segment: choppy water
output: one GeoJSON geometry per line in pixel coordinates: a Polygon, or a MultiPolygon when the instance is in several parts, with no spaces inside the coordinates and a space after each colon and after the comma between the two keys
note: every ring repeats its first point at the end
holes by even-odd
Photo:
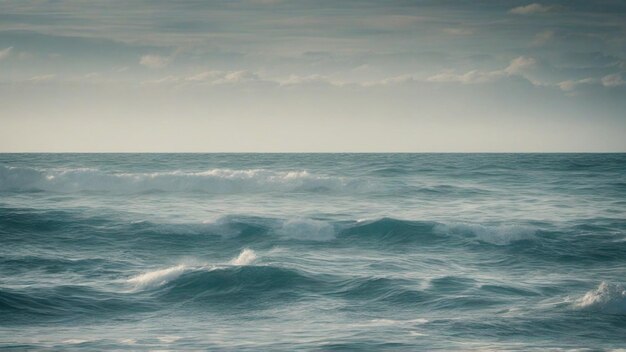
{"type": "Polygon", "coordinates": [[[257,350],[532,350],[584,348],[606,350],[626,347],[626,154],[62,154],[0,154],[0,347],[19,349],[174,349],[257,350]]]}

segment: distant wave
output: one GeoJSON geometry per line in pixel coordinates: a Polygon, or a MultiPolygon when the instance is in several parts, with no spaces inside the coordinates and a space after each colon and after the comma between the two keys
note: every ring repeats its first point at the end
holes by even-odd
{"type": "Polygon", "coordinates": [[[90,168],[58,169],[41,169],[0,165],[0,191],[37,191],[70,192],[88,191],[124,193],[167,192],[200,192],[224,194],[230,193],[288,191],[311,192],[340,191],[352,192],[368,190],[370,186],[365,182],[339,177],[312,174],[305,170],[275,171],[264,169],[248,169],[240,170],[219,168],[196,172],[178,170],[174,171],[145,173],[112,173],[90,168]]]}
{"type": "Polygon", "coordinates": [[[424,221],[404,220],[386,217],[377,219],[353,221],[333,221],[305,218],[280,219],[253,217],[225,216],[213,221],[200,224],[145,224],[148,228],[152,226],[160,232],[174,234],[212,234],[224,237],[230,237],[242,235],[267,235],[289,240],[324,242],[339,240],[357,239],[361,241],[374,241],[381,244],[388,245],[416,242],[425,244],[439,242],[453,239],[498,245],[506,245],[522,241],[537,239],[536,234],[538,229],[530,226],[520,225],[487,225],[457,222],[443,223],[431,221],[424,221]]]}
{"type": "MultiPolygon", "coordinates": [[[[598,220],[588,219],[560,225],[522,222],[518,223],[474,223],[470,222],[406,220],[388,217],[359,220],[349,220],[297,217],[283,219],[248,215],[228,215],[207,221],[181,222],[132,221],[124,215],[119,217],[115,214],[98,214],[86,215],[83,210],[40,210],[0,207],[0,217],[4,219],[3,240],[5,244],[25,245],[29,243],[52,242],[59,241],[62,245],[96,250],[103,245],[113,245],[117,248],[130,248],[142,252],[165,253],[174,250],[184,252],[192,251],[199,246],[219,247],[236,245],[241,248],[288,242],[310,242],[322,246],[334,246],[338,244],[381,250],[396,250],[411,246],[427,246],[451,248],[465,248],[469,250],[487,250],[498,249],[504,255],[506,251],[515,256],[499,257],[489,256],[494,260],[506,260],[510,263],[529,258],[534,260],[582,265],[590,263],[619,261],[626,256],[623,233],[613,230],[623,225],[623,220],[605,218],[598,220]],[[582,226],[581,223],[597,224],[601,220],[602,226],[582,226]]],[[[16,270],[26,270],[26,265],[44,270],[53,269],[56,264],[38,260],[23,260],[9,256],[2,260],[19,260],[11,266],[16,270]]],[[[71,265],[97,265],[97,263],[79,262],[71,265]]]]}
{"type": "MultiPolygon", "coordinates": [[[[17,232],[34,232],[38,235],[42,230],[59,231],[65,236],[68,230],[87,232],[89,236],[96,236],[100,233],[108,239],[132,235],[134,241],[138,241],[175,236],[216,236],[224,238],[231,238],[243,236],[250,239],[277,238],[284,240],[326,242],[335,241],[354,241],[355,246],[361,243],[371,243],[386,246],[412,243],[429,244],[448,243],[456,240],[460,246],[469,243],[480,243],[503,246],[524,241],[536,241],[541,239],[539,228],[523,224],[480,224],[476,223],[406,220],[387,217],[362,220],[330,220],[298,217],[285,219],[240,215],[227,215],[213,220],[190,223],[139,221],[129,222],[125,220],[104,217],[92,218],[69,211],[52,210],[43,212],[0,207],[0,213],[17,232]],[[116,227],[114,232],[102,230],[108,227],[116,227]],[[96,227],[97,231],[90,230],[92,225],[96,227]]],[[[23,241],[23,236],[16,234],[16,240],[23,241]]],[[[70,239],[77,241],[82,238],[74,236],[70,239]]],[[[186,242],[177,241],[181,246],[186,242]]]]}
{"type": "Polygon", "coordinates": [[[344,230],[341,234],[348,235],[358,235],[379,238],[387,243],[419,241],[425,243],[446,239],[460,239],[464,240],[471,239],[488,244],[505,245],[521,241],[534,239],[537,229],[529,226],[517,225],[502,225],[498,224],[488,225],[456,222],[446,223],[423,221],[413,221],[390,218],[380,218],[382,219],[360,221],[344,230]]]}

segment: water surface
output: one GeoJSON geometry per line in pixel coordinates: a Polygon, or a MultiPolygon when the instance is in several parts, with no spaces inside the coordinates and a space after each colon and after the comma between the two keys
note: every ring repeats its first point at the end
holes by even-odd
{"type": "Polygon", "coordinates": [[[18,349],[82,349],[349,350],[532,350],[585,348],[607,350],[626,346],[626,154],[0,154],[0,347],[18,349]]]}

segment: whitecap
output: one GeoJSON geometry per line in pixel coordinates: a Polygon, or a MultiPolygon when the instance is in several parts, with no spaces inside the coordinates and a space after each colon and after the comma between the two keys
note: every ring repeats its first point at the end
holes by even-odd
{"type": "Polygon", "coordinates": [[[91,340],[77,339],[65,339],[67,340],[63,340],[62,343],[67,344],[82,344],[90,341],[91,340]]]}
{"type": "Polygon", "coordinates": [[[127,280],[129,283],[133,284],[138,288],[149,288],[161,286],[177,278],[185,272],[189,268],[183,264],[175,266],[169,268],[151,271],[139,275],[131,278],[127,280]]]}
{"type": "Polygon", "coordinates": [[[196,261],[194,265],[181,264],[163,269],[149,271],[126,280],[126,282],[134,285],[136,289],[145,289],[158,287],[166,284],[176,279],[187,272],[193,271],[212,270],[223,268],[228,265],[242,266],[249,265],[257,259],[257,255],[253,250],[245,248],[241,251],[238,256],[229,261],[226,265],[222,264],[220,265],[198,264],[196,261]]]}
{"type": "Polygon", "coordinates": [[[183,338],[179,336],[171,336],[167,335],[169,336],[158,336],[157,338],[160,342],[168,344],[171,343],[173,343],[183,338]]]}
{"type": "Polygon", "coordinates": [[[255,261],[257,257],[256,253],[253,250],[245,248],[247,249],[242,250],[240,254],[235,258],[233,258],[230,262],[231,265],[241,266],[248,265],[255,261]]]}
{"type": "Polygon", "coordinates": [[[608,314],[614,314],[621,315],[626,314],[626,290],[623,286],[615,284],[610,284],[603,281],[600,284],[597,289],[592,290],[588,292],[576,302],[576,306],[583,309],[593,310],[608,314]]]}

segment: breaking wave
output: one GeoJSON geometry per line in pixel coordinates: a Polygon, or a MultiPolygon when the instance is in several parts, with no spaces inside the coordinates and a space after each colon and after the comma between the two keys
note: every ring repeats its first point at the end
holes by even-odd
{"type": "Polygon", "coordinates": [[[576,306],[583,309],[596,311],[607,314],[626,315],[626,288],[620,285],[601,282],[597,288],[588,292],[581,298],[577,301],[576,306]]]}
{"type": "MultiPolygon", "coordinates": [[[[149,271],[131,278],[127,280],[127,282],[139,289],[144,289],[162,286],[178,278],[185,273],[197,271],[210,271],[222,268],[225,266],[204,264],[200,265],[192,265],[180,264],[168,268],[149,271]]],[[[257,259],[257,255],[253,250],[246,248],[241,251],[240,254],[228,262],[229,265],[236,266],[243,266],[252,264],[257,259]]]]}

